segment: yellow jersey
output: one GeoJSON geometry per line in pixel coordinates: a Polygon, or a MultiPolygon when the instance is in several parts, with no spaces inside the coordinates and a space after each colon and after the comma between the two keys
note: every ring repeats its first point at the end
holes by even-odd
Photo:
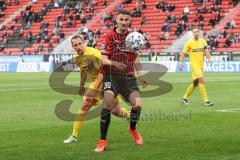
{"type": "Polygon", "coordinates": [[[203,39],[199,38],[198,40],[191,39],[187,41],[183,50],[184,53],[188,53],[189,55],[191,64],[194,63],[203,63],[204,61],[204,53],[206,48],[207,50],[208,46],[207,42],[203,39]]]}
{"type": "MultiPolygon", "coordinates": [[[[102,66],[102,57],[101,52],[97,49],[89,47],[85,47],[83,53],[80,54],[76,53],[75,52],[74,59],[74,63],[80,68],[81,72],[82,70],[87,72],[87,81],[89,82],[88,89],[93,89],[93,88],[95,85],[95,81],[97,77],[102,66]]],[[[100,104],[100,100],[103,98],[102,95],[101,88],[102,90],[102,83],[100,87],[99,86],[100,91],[95,94],[94,99],[97,100],[95,104],[93,105],[97,106],[100,104]]],[[[121,102],[121,99],[118,95],[115,99],[115,102],[121,102]]],[[[85,95],[82,99],[86,99],[85,95]]]]}
{"type": "Polygon", "coordinates": [[[84,47],[84,50],[82,54],[75,53],[74,58],[74,63],[80,68],[81,72],[82,70],[87,72],[87,79],[89,82],[93,82],[96,78],[98,75],[100,69],[102,65],[102,57],[101,52],[97,49],[89,47],[84,47]]]}

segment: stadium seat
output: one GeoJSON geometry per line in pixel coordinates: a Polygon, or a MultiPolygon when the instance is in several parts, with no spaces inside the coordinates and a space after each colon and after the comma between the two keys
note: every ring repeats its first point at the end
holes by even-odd
{"type": "MultiPolygon", "coordinates": [[[[140,25],[140,21],[141,17],[132,17],[132,26],[136,28],[140,28],[144,32],[150,32],[150,42],[151,46],[155,48],[159,47],[160,50],[162,50],[173,43],[173,41],[178,38],[175,34],[175,30],[178,24],[177,23],[186,5],[190,8],[190,13],[188,16],[188,22],[186,23],[187,27],[191,24],[194,25],[198,25],[198,22],[193,22],[197,15],[195,12],[196,8],[200,4],[196,3],[193,3],[192,0],[169,0],[168,3],[175,4],[176,8],[173,12],[163,12],[159,9],[156,9],[155,6],[157,0],[147,0],[146,3],[147,9],[142,10],[142,16],[145,16],[147,20],[147,24],[140,25]],[[173,13],[177,19],[176,23],[172,23],[170,26],[171,30],[169,32],[170,36],[168,40],[160,41],[159,37],[161,30],[162,26],[165,22],[167,15],[172,15],[173,13]]],[[[59,43],[60,39],[55,41],[52,33],[55,28],[55,24],[57,17],[63,13],[63,7],[59,8],[53,8],[49,11],[43,17],[43,21],[49,23],[48,30],[48,34],[50,37],[50,43],[43,43],[44,49],[49,49],[47,48],[51,46],[56,47],[59,43]]],[[[107,30],[103,29],[105,23],[102,22],[101,19],[97,19],[95,23],[91,26],[90,30],[101,29],[101,35],[98,39],[97,47],[100,49],[103,41],[103,37],[107,30]]],[[[72,28],[66,28],[67,19],[63,22],[63,26],[62,30],[66,37],[73,33],[77,32],[82,26],[81,21],[76,21],[76,25],[72,28]]],[[[18,6],[7,6],[5,18],[14,13],[25,5],[32,0],[22,0],[18,6]]],[[[33,36],[37,36],[40,31],[41,22],[33,23],[30,29],[23,29],[23,35],[26,36],[30,30],[33,34],[33,36]]],[[[49,5],[49,0],[42,0],[32,4],[32,9],[36,12],[40,12],[44,4],[49,5]]],[[[213,28],[209,24],[210,17],[214,17],[212,13],[205,13],[204,16],[204,26],[202,30],[207,31],[213,28]]],[[[230,0],[227,0],[222,2],[221,6],[222,8],[221,16],[224,16],[233,6],[230,2],[230,0]]],[[[9,27],[13,24],[15,30],[22,27],[22,22],[15,23],[13,20],[7,24],[7,32],[11,35],[13,35],[13,31],[9,27]]],[[[93,18],[104,9],[107,7],[102,5],[102,0],[97,0],[99,4],[94,7],[96,12],[92,13],[93,18]]],[[[124,4],[124,8],[130,11],[134,9],[138,0],[132,0],[131,4],[124,4]]],[[[240,18],[236,18],[237,29],[227,30],[228,33],[239,33],[240,29],[240,18]]],[[[25,51],[35,54],[34,49],[29,49],[35,47],[35,44],[26,46],[25,51]]],[[[211,0],[203,4],[208,8],[215,0],[211,0]]],[[[222,47],[226,39],[219,39],[219,46],[222,47]]],[[[108,5],[111,5],[115,0],[107,0],[108,5]]],[[[85,9],[83,13],[86,17],[90,14],[85,9]]],[[[5,49],[6,52],[19,53],[16,51],[12,51],[8,49],[5,49]]],[[[72,8],[70,11],[73,16],[76,16],[72,8]]],[[[239,48],[239,44],[235,44],[233,48],[239,48]]],[[[117,11],[113,11],[114,16],[117,11]]],[[[0,30],[0,35],[4,33],[0,30]]]]}

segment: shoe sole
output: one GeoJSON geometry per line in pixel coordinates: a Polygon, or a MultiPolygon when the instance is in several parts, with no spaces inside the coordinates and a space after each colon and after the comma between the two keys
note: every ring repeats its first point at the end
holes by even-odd
{"type": "Polygon", "coordinates": [[[205,106],[213,106],[213,104],[207,105],[205,103],[205,106]]]}
{"type": "Polygon", "coordinates": [[[189,103],[185,103],[182,99],[181,102],[181,104],[185,105],[189,105],[189,103]]]}
{"type": "Polygon", "coordinates": [[[77,143],[76,142],[78,141],[74,141],[72,142],[67,143],[63,142],[65,144],[77,143]]]}
{"type": "Polygon", "coordinates": [[[143,141],[141,143],[137,143],[136,141],[134,142],[138,145],[143,145],[144,144],[143,141]]]}
{"type": "Polygon", "coordinates": [[[106,146],[103,151],[101,151],[93,150],[97,153],[104,152],[106,150],[106,146]]]}
{"type": "Polygon", "coordinates": [[[78,142],[77,140],[72,141],[67,143],[67,141],[66,143],[64,139],[63,143],[66,144],[68,144],[78,142]]]}

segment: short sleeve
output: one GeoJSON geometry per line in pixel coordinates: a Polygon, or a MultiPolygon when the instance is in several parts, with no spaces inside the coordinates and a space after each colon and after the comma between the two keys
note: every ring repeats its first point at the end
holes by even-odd
{"type": "Polygon", "coordinates": [[[73,59],[75,64],[79,67],[80,67],[79,60],[77,55],[74,55],[73,59]]]}
{"type": "Polygon", "coordinates": [[[94,49],[94,59],[92,56],[92,61],[95,67],[95,68],[99,68],[100,69],[102,65],[102,58],[101,51],[97,50],[98,49],[94,49]]]}
{"type": "Polygon", "coordinates": [[[207,40],[203,40],[204,48],[204,49],[208,49],[209,47],[207,42],[205,41],[207,40]]]}
{"type": "Polygon", "coordinates": [[[97,49],[93,49],[93,56],[97,58],[101,59],[101,51],[97,49]]]}
{"type": "Polygon", "coordinates": [[[183,52],[184,53],[188,53],[190,50],[189,41],[187,41],[184,47],[183,52]]]}

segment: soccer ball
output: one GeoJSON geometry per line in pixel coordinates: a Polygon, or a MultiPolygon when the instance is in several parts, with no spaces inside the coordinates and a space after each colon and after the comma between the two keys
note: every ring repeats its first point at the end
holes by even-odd
{"type": "Polygon", "coordinates": [[[131,32],[133,33],[129,33],[126,38],[125,41],[126,47],[132,51],[137,51],[141,49],[144,45],[145,43],[145,39],[143,35],[141,33],[137,32],[131,32]]]}

